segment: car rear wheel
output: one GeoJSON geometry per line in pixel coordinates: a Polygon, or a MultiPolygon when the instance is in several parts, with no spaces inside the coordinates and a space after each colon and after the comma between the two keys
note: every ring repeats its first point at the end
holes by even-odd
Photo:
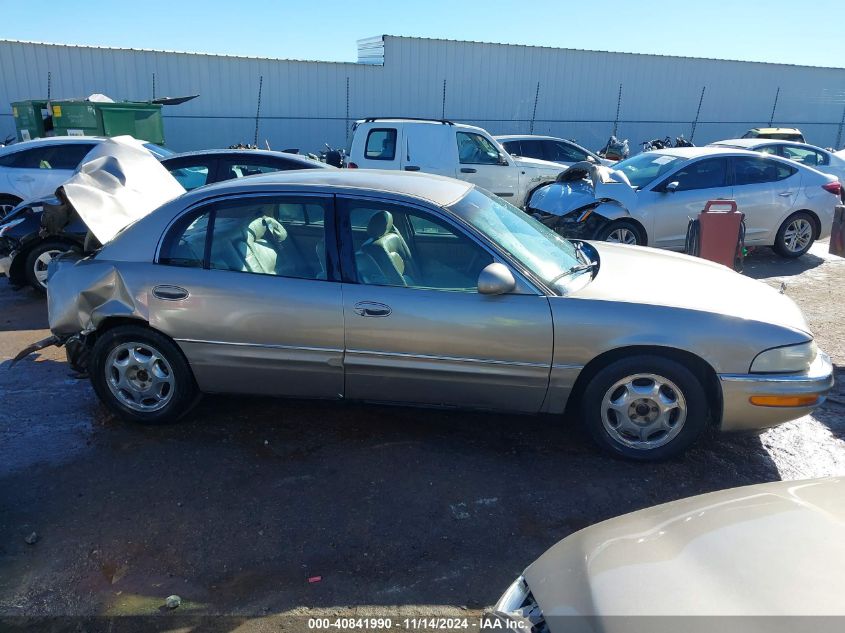
{"type": "Polygon", "coordinates": [[[796,258],[807,252],[815,240],[815,223],[811,215],[806,212],[798,212],[787,218],[778,230],[775,240],[774,249],[779,255],[788,258],[796,258]]]}
{"type": "Polygon", "coordinates": [[[619,220],[610,223],[597,232],[596,239],[602,241],[632,245],[645,245],[645,240],[640,229],[635,223],[625,220],[619,220]]]}
{"type": "Polygon", "coordinates": [[[4,219],[9,212],[11,212],[14,207],[18,205],[21,201],[20,199],[13,196],[5,195],[0,195],[0,222],[4,219]]]}
{"type": "Polygon", "coordinates": [[[150,424],[172,422],[186,414],[197,403],[199,394],[192,373],[185,357],[174,343],[158,332],[142,326],[126,325],[107,330],[95,343],[92,351],[89,372],[96,393],[107,407],[118,416],[132,421],[150,424]]]}
{"type": "Polygon", "coordinates": [[[604,449],[614,455],[642,461],[667,459],[684,451],[698,438],[706,427],[708,419],[708,407],[705,392],[698,378],[680,363],[662,357],[642,355],[619,360],[608,365],[597,372],[586,387],[581,400],[582,420],[593,439],[604,449]]]}
{"type": "Polygon", "coordinates": [[[46,292],[48,267],[53,258],[73,249],[69,244],[58,241],[46,241],[34,247],[27,255],[25,263],[25,274],[27,281],[31,287],[40,292],[46,292]]]}

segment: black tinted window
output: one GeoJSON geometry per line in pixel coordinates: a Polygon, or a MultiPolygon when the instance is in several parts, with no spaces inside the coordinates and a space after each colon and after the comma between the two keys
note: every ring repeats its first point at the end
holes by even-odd
{"type": "Polygon", "coordinates": [[[735,186],[774,182],[785,179],[797,172],[797,168],[788,165],[775,160],[769,160],[765,158],[748,157],[734,158],[734,182],[735,186]]]}
{"type": "Polygon", "coordinates": [[[522,152],[519,141],[506,141],[502,143],[502,145],[508,153],[513,154],[511,155],[521,156],[522,152]]]}
{"type": "Polygon", "coordinates": [[[36,169],[54,169],[75,170],[83,159],[93,148],[93,144],[74,143],[65,145],[53,145],[38,147],[14,153],[5,158],[0,164],[9,167],[36,169]]]}
{"type": "Polygon", "coordinates": [[[579,162],[587,160],[587,154],[578,148],[562,142],[554,141],[545,141],[546,156],[546,160],[557,162],[579,162]]]}
{"type": "Polygon", "coordinates": [[[523,140],[521,143],[521,156],[538,159],[544,159],[544,153],[543,142],[536,140],[523,140]]]}
{"type": "Polygon", "coordinates": [[[699,160],[684,167],[668,178],[667,182],[678,182],[677,191],[705,189],[725,186],[727,182],[727,161],[721,158],[699,160]]]}
{"type": "Polygon", "coordinates": [[[373,129],[368,133],[365,151],[365,158],[373,160],[395,160],[397,130],[392,128],[384,128],[382,129],[373,129]]]}

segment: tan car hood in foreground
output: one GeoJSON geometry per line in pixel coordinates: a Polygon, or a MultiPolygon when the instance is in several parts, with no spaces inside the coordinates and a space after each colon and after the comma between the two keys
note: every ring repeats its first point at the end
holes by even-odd
{"type": "Polygon", "coordinates": [[[601,265],[598,274],[588,285],[574,294],[577,298],[660,305],[719,314],[792,328],[809,334],[810,330],[801,311],[791,299],[764,283],[749,278],[726,267],[706,260],[664,250],[599,242],[590,242],[599,252],[601,265]]]}
{"type": "Polygon", "coordinates": [[[598,616],[598,631],[620,631],[632,623],[630,618],[614,618],[609,616],[652,615],[845,615],[845,478],[834,478],[797,482],[780,482],[744,487],[689,498],[636,512],[589,527],[559,542],[525,570],[524,576],[553,633],[566,630],[568,615],[598,616]]]}

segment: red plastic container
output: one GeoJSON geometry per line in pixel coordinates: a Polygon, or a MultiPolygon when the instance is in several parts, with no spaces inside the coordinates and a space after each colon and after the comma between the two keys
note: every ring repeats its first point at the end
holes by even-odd
{"type": "Polygon", "coordinates": [[[699,216],[699,256],[706,259],[734,268],[735,262],[744,245],[741,242],[741,228],[744,214],[738,211],[736,202],[732,200],[709,200],[699,216]]]}

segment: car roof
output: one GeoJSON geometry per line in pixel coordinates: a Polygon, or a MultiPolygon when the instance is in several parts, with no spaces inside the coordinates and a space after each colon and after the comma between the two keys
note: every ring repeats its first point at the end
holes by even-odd
{"type": "Polygon", "coordinates": [[[494,138],[499,141],[518,140],[548,140],[559,141],[571,144],[578,145],[577,142],[570,139],[545,135],[532,135],[528,134],[526,135],[495,135],[494,138]]]}
{"type": "Polygon", "coordinates": [[[801,132],[798,128],[778,127],[755,127],[757,128],[752,128],[748,131],[755,131],[759,133],[795,133],[800,134],[801,132]]]}
{"type": "Polygon", "coordinates": [[[727,139],[710,143],[709,146],[724,146],[737,148],[750,149],[761,146],[782,145],[798,146],[817,151],[830,152],[819,147],[810,144],[782,139],[750,138],[741,138],[737,139],[727,139]]]}
{"type": "Polygon", "coordinates": [[[386,123],[408,125],[428,125],[448,127],[458,129],[467,129],[475,131],[480,131],[489,134],[485,129],[475,126],[446,120],[405,118],[397,117],[391,118],[373,118],[363,119],[356,121],[356,127],[360,127],[366,125],[370,125],[374,127],[379,127],[379,125],[386,123]]]}
{"type": "Polygon", "coordinates": [[[243,156],[247,157],[252,156],[265,156],[285,159],[321,167],[329,167],[326,164],[303,155],[271,150],[231,149],[207,149],[175,153],[164,158],[161,162],[166,162],[174,159],[195,156],[218,155],[243,156]]]}
{"type": "Polygon", "coordinates": [[[470,183],[438,175],[387,170],[351,169],[323,169],[318,170],[298,170],[282,171],[225,181],[205,186],[188,193],[188,196],[206,197],[211,194],[239,193],[250,187],[265,188],[269,185],[292,185],[300,187],[354,189],[399,194],[429,201],[440,206],[448,206],[461,198],[474,186],[470,183]]]}
{"type": "Polygon", "coordinates": [[[682,147],[653,150],[643,153],[654,154],[664,154],[688,159],[711,155],[752,155],[759,158],[759,153],[743,149],[720,146],[702,146],[700,147],[682,147]]]}
{"type": "Polygon", "coordinates": [[[47,145],[86,143],[99,143],[104,141],[107,137],[91,136],[54,136],[52,137],[43,137],[14,143],[0,148],[0,153],[20,151],[31,148],[47,145]]]}

